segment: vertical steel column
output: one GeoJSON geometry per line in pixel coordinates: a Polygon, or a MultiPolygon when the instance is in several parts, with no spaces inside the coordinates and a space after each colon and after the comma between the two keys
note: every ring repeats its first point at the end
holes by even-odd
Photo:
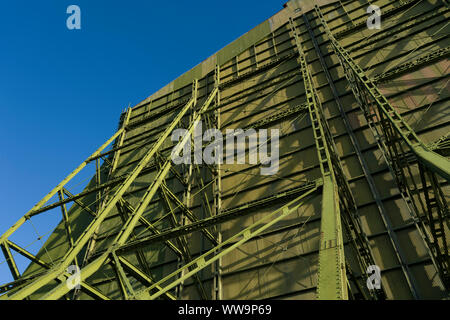
{"type": "Polygon", "coordinates": [[[317,97],[303,50],[296,29],[293,19],[291,17],[289,21],[299,55],[300,64],[305,88],[305,92],[314,134],[316,148],[323,180],[323,189],[320,244],[319,255],[319,260],[318,283],[317,289],[318,299],[335,300],[348,299],[347,279],[346,277],[344,251],[338,190],[333,169],[328,142],[326,141],[325,132],[321,118],[319,107],[320,102],[317,97]]]}
{"type": "Polygon", "coordinates": [[[305,23],[317,54],[321,65],[331,89],[334,100],[337,105],[345,126],[347,132],[349,136],[354,149],[357,156],[365,177],[373,196],[379,212],[387,231],[394,250],[399,261],[406,280],[410,288],[412,294],[415,299],[421,299],[418,291],[416,282],[411,272],[398,242],[397,236],[393,230],[390,219],[382,202],[374,181],[353,130],[351,126],[347,115],[341,102],[338,92],[328,68],[313,31],[310,25],[309,20],[305,13],[303,17],[305,23]]]}
{"type": "MultiPolygon", "coordinates": [[[[187,165],[187,169],[184,173],[185,182],[188,184],[183,194],[183,202],[189,211],[191,204],[191,195],[193,176],[193,168],[192,163],[187,165]]],[[[182,281],[175,287],[175,292],[178,300],[182,298],[182,292],[184,284],[184,281],[182,281]]],[[[182,210],[181,215],[180,222],[181,226],[186,225],[187,219],[186,220],[185,210],[182,210]]],[[[193,83],[192,91],[195,92],[195,99],[197,100],[198,85],[198,81],[196,79],[193,83]]],[[[192,109],[189,114],[188,127],[192,125],[194,117],[194,110],[192,109]]],[[[184,263],[180,256],[177,262],[177,266],[178,270],[184,266],[184,263]]],[[[193,144],[193,139],[191,139],[191,147],[193,144]]],[[[186,168],[186,165],[183,166],[186,168]]],[[[183,274],[179,275],[182,276],[183,274]]]]}
{"type": "MultiPolygon", "coordinates": [[[[404,146],[410,149],[419,163],[419,171],[424,179],[427,173],[431,181],[437,181],[436,173],[448,181],[450,180],[450,161],[444,157],[430,150],[421,140],[379,90],[374,83],[354,61],[348,53],[333,36],[318,6],[315,7],[316,12],[338,58],[360,107],[386,160],[389,168],[394,177],[401,194],[411,213],[415,224],[424,241],[431,258],[445,287],[450,289],[450,263],[448,255],[448,244],[445,239],[445,232],[436,232],[432,225],[436,223],[435,219],[426,214],[427,209],[423,203],[423,198],[415,180],[410,166],[412,162],[407,156],[404,146]],[[381,127],[381,132],[377,127],[377,123],[381,127]]],[[[449,217],[447,202],[438,184],[434,184],[437,192],[433,192],[434,204],[429,193],[432,189],[426,188],[426,180],[421,188],[424,193],[426,205],[432,208],[439,220],[448,221],[449,217]]]]}
{"type": "MultiPolygon", "coordinates": [[[[221,164],[220,160],[215,167],[215,176],[214,191],[214,215],[221,215],[222,205],[221,195],[222,189],[222,185],[221,176],[222,178],[221,164]]],[[[214,264],[213,299],[216,300],[223,300],[222,292],[221,259],[220,257],[214,264]]],[[[215,104],[216,108],[214,113],[215,117],[216,128],[221,131],[220,104],[220,89],[217,94],[215,104]]],[[[216,64],[215,73],[215,85],[218,89],[220,86],[220,66],[216,64]]],[[[216,238],[219,245],[222,241],[221,224],[216,226],[216,238]]],[[[220,251],[220,250],[216,252],[217,255],[220,251]]]]}
{"type": "Polygon", "coordinates": [[[419,168],[421,181],[426,204],[424,221],[425,220],[432,235],[431,249],[435,252],[438,260],[438,264],[442,267],[441,276],[445,286],[450,289],[450,260],[447,235],[449,230],[448,206],[445,195],[443,193],[436,175],[426,169],[423,165],[419,163],[419,168]]]}

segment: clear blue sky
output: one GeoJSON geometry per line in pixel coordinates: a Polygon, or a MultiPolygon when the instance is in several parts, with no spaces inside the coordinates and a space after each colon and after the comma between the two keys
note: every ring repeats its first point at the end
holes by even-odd
{"type": "MultiPolygon", "coordinates": [[[[0,234],[2,234],[116,131],[121,111],[129,104],[133,106],[280,10],[286,1],[237,0],[217,1],[212,0],[168,1],[45,0],[35,1],[0,1],[0,122],[0,234]],[[67,30],[66,25],[66,7],[76,3],[81,9],[81,30],[67,30]]],[[[32,229],[15,238],[23,244],[37,239],[32,229]]],[[[0,283],[8,282],[12,279],[4,263],[0,265],[0,283]]],[[[45,219],[35,225],[41,235],[48,231],[45,219]]],[[[18,263],[22,272],[26,262],[19,259],[18,263]]],[[[0,254],[0,263],[4,260],[0,254]]]]}

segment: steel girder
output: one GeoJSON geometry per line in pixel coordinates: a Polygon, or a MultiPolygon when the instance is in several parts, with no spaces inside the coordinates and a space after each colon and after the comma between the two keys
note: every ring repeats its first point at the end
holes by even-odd
{"type": "MultiPolygon", "coordinates": [[[[411,272],[399,243],[388,214],[375,184],[375,180],[370,172],[369,167],[363,155],[362,150],[342,104],[336,87],[320,48],[306,14],[304,14],[303,18],[310,37],[313,43],[314,48],[331,89],[333,97],[337,105],[345,127],[346,131],[349,136],[359,162],[370,189],[373,195],[376,205],[386,229],[387,230],[395,252],[399,261],[406,280],[410,288],[413,297],[417,299],[420,297],[415,279],[411,272]]],[[[364,285],[363,283],[360,289],[360,291],[363,291],[364,285]]],[[[348,265],[347,270],[351,269],[348,265]]]]}
{"type": "Polygon", "coordinates": [[[348,299],[348,294],[347,281],[345,269],[345,261],[338,190],[330,154],[330,146],[325,138],[325,129],[319,111],[318,100],[307,64],[296,29],[293,19],[290,17],[290,26],[295,39],[296,46],[299,53],[300,64],[305,90],[308,108],[312,124],[318,158],[323,180],[323,187],[322,208],[320,245],[317,293],[319,299],[348,299]]]}
{"type": "Polygon", "coordinates": [[[11,253],[8,241],[5,242],[1,244],[1,248],[6,259],[8,265],[10,269],[13,276],[14,280],[18,280],[20,277],[20,273],[13,257],[11,253]]]}
{"type": "MultiPolygon", "coordinates": [[[[322,206],[321,231],[321,238],[319,256],[319,279],[317,292],[319,299],[348,299],[348,294],[345,257],[344,253],[342,229],[343,228],[359,264],[359,268],[357,272],[360,276],[361,283],[356,284],[356,288],[365,288],[367,277],[366,271],[369,265],[375,265],[367,237],[361,227],[355,203],[346,178],[343,172],[332,136],[324,116],[321,102],[317,94],[302,46],[293,19],[290,17],[290,24],[299,54],[300,64],[304,81],[307,103],[313,130],[319,162],[324,182],[322,206]]],[[[386,294],[382,290],[368,291],[363,289],[359,291],[361,298],[384,299],[386,294]]]]}
{"type": "MultiPolygon", "coordinates": [[[[447,201],[442,190],[437,175],[450,182],[450,160],[431,150],[417,135],[378,89],[376,85],[354,61],[348,52],[341,45],[332,33],[319,7],[315,5],[315,11],[332,45],[334,52],[338,58],[355,97],[362,111],[380,149],[394,177],[401,194],[406,203],[419,232],[423,239],[442,282],[446,289],[450,290],[450,261],[446,229],[448,230],[450,218],[447,201]],[[417,162],[422,188],[419,187],[412,169],[413,162],[417,162]],[[407,149],[411,151],[413,159],[407,149]],[[425,199],[424,203],[421,193],[425,199]]],[[[402,68],[384,72],[383,77],[393,77],[395,73],[401,74],[402,68]]],[[[443,50],[436,55],[425,56],[425,60],[432,60],[437,56],[441,57],[447,53],[443,50]]],[[[413,68],[414,64],[407,67],[413,68]]]]}
{"type": "MultiPolygon", "coordinates": [[[[222,212],[222,175],[221,164],[220,162],[215,165],[213,176],[215,180],[213,187],[214,207],[214,215],[215,217],[219,216],[222,212]]],[[[218,300],[222,300],[223,296],[222,292],[222,260],[220,257],[214,264],[213,299],[218,300]]],[[[216,109],[214,113],[214,117],[213,122],[217,130],[221,130],[222,125],[220,109],[216,109]]],[[[220,88],[221,82],[220,71],[220,67],[218,64],[215,69],[214,77],[214,81],[215,85],[220,88]]],[[[216,228],[217,240],[219,245],[222,241],[221,226],[217,224],[216,228]]],[[[221,104],[221,92],[219,91],[216,97],[215,105],[218,106],[221,104]]],[[[219,250],[214,253],[219,255],[220,251],[219,250]]]]}

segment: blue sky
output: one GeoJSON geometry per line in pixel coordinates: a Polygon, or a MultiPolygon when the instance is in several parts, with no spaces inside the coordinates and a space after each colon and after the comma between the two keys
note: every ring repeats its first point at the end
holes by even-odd
{"type": "MultiPolygon", "coordinates": [[[[115,132],[122,109],[129,105],[133,106],[280,10],[286,1],[237,0],[219,1],[210,0],[172,1],[51,0],[31,1],[0,1],[0,134],[0,235],[4,232],[115,132]],[[67,6],[75,4],[81,8],[81,30],[68,30],[66,26],[67,6]]],[[[16,237],[23,245],[37,240],[34,229],[28,229],[16,237]]],[[[11,277],[0,254],[0,284],[12,281],[11,277]]],[[[37,234],[42,235],[54,226],[45,219],[35,224],[37,234]]],[[[18,258],[19,266],[22,272],[26,261],[18,258]]]]}

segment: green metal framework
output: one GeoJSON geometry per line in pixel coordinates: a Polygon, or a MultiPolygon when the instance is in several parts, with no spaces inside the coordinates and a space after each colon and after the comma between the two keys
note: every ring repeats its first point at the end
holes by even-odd
{"type": "Polygon", "coordinates": [[[420,139],[407,123],[379,90],[376,85],[353,60],[349,53],[342,47],[331,32],[318,6],[316,6],[315,10],[339,60],[354,94],[373,133],[379,146],[383,153],[400,190],[411,211],[414,215],[415,221],[422,233],[432,255],[433,261],[446,288],[450,290],[450,259],[447,240],[444,230],[444,224],[449,225],[449,215],[447,202],[438,181],[437,174],[449,182],[450,178],[450,160],[430,150],[420,139]],[[418,188],[411,166],[412,162],[417,162],[419,168],[422,190],[418,188]],[[416,159],[407,159],[405,148],[409,148],[414,155],[416,159]],[[425,205],[419,193],[423,192],[425,199],[425,205]]]}
{"type": "MultiPolygon", "coordinates": [[[[348,238],[359,262],[358,274],[364,275],[368,267],[375,264],[366,235],[362,230],[358,217],[357,209],[347,181],[341,167],[334,142],[323,113],[323,109],[312,79],[293,19],[291,17],[290,22],[299,55],[309,113],[313,129],[317,152],[324,183],[322,204],[321,237],[319,259],[318,284],[318,298],[327,300],[332,299],[348,299],[346,272],[346,266],[343,242],[342,225],[348,238]]],[[[381,290],[380,292],[369,292],[373,299],[385,297],[381,290]]],[[[363,276],[360,284],[355,287],[364,289],[367,277],[363,276]]],[[[362,289],[359,294],[367,298],[367,293],[362,289]]]]}
{"type": "MultiPolygon", "coordinates": [[[[226,279],[230,272],[224,272],[223,259],[249,243],[283,228],[300,230],[307,224],[320,223],[320,237],[317,247],[317,283],[313,287],[318,299],[386,299],[386,290],[367,290],[367,267],[377,264],[371,240],[375,237],[366,234],[360,217],[361,207],[350,184],[362,178],[368,185],[376,212],[380,216],[401,271],[413,298],[423,298],[421,288],[399,238],[388,208],[365,152],[374,149],[379,150],[413,219],[412,224],[424,241],[433,265],[446,289],[450,291],[450,265],[448,244],[449,213],[445,189],[450,177],[450,163],[448,159],[448,133],[430,145],[425,144],[380,89],[379,85],[449,57],[450,47],[439,48],[371,77],[355,60],[363,55],[364,46],[375,45],[397,34],[450,12],[444,7],[414,14],[406,22],[387,27],[360,43],[341,44],[342,40],[365,27],[365,15],[355,18],[355,13],[364,6],[356,3],[351,9],[339,1],[343,13],[332,19],[345,19],[348,26],[335,33],[318,5],[308,13],[286,11],[285,23],[269,33],[266,40],[246,45],[249,57],[236,54],[228,61],[218,61],[206,76],[195,76],[192,83],[175,89],[163,97],[168,101],[153,111],[154,99],[123,113],[117,132],[0,237],[0,246],[14,281],[0,287],[0,299],[81,299],[86,295],[94,299],[108,300],[114,298],[97,287],[96,277],[100,272],[107,275],[100,281],[115,283],[122,299],[184,299],[187,287],[194,287],[199,299],[223,299],[226,279]],[[240,122],[239,116],[224,117],[230,105],[244,115],[247,107],[262,97],[266,99],[290,88],[295,88],[284,101],[273,105],[274,112],[258,111],[258,118],[244,125],[244,129],[268,128],[285,122],[312,133],[312,143],[288,152],[282,158],[296,157],[309,148],[313,149],[318,162],[304,171],[317,169],[318,175],[308,175],[300,181],[291,178],[300,172],[292,172],[282,177],[276,176],[267,184],[289,180],[297,185],[233,206],[228,204],[225,190],[229,169],[221,163],[213,165],[202,164],[174,165],[170,157],[173,146],[167,141],[175,128],[186,128],[188,133],[174,152],[180,152],[193,135],[200,120],[208,127],[222,130],[240,122]],[[67,250],[57,261],[47,262],[40,254],[34,255],[11,240],[11,236],[30,219],[53,209],[60,210],[67,250]],[[376,142],[374,147],[363,146],[358,139],[359,128],[355,129],[346,109],[346,95],[338,91],[337,66],[344,70],[345,78],[376,142]],[[362,169],[362,177],[348,178],[337,144],[342,135],[333,133],[333,123],[337,118],[342,122],[357,161],[362,169]],[[148,251],[153,246],[163,248],[176,259],[161,275],[154,274],[154,264],[149,260],[148,251]],[[66,185],[89,164],[95,165],[95,174],[90,184],[81,192],[72,195],[66,185]],[[29,276],[21,275],[13,254],[22,255],[43,270],[29,276]],[[71,264],[81,267],[81,287],[73,291],[65,284],[71,275],[66,270],[71,264]],[[261,212],[266,212],[224,239],[227,224],[261,212]],[[71,220],[72,202],[88,222],[80,234],[71,220]],[[320,198],[320,215],[311,215],[307,208],[320,198]],[[325,106],[333,101],[339,113],[328,117],[325,106]],[[105,236],[102,227],[117,218],[114,228],[105,236]],[[159,219],[146,215],[149,208],[162,213],[159,219]],[[298,214],[295,224],[285,226],[280,223],[298,214]],[[139,195],[137,204],[126,199],[131,193],[139,195]],[[200,239],[201,248],[192,248],[193,237],[200,239]],[[333,50],[325,53],[323,47],[330,41],[333,50]],[[154,122],[167,116],[166,122],[154,127],[154,122]],[[119,161],[132,154],[130,164],[119,161]],[[331,97],[327,99],[322,93],[330,89],[331,97]],[[261,42],[270,48],[259,50],[261,42]],[[301,128],[305,116],[310,122],[301,128]],[[87,203],[88,196],[95,198],[93,203],[87,203]],[[332,65],[335,57],[340,63],[332,65]],[[262,58],[270,51],[270,58],[262,58]],[[233,93],[222,95],[227,89],[233,93]],[[137,134],[132,131],[143,127],[137,134]]],[[[383,18],[393,17],[420,4],[420,1],[402,1],[395,5],[383,3],[383,18]]],[[[196,156],[195,143],[192,139],[192,156],[196,156]]],[[[294,257],[300,260],[308,253],[294,257]]],[[[295,134],[297,129],[284,136],[295,134]]]]}

